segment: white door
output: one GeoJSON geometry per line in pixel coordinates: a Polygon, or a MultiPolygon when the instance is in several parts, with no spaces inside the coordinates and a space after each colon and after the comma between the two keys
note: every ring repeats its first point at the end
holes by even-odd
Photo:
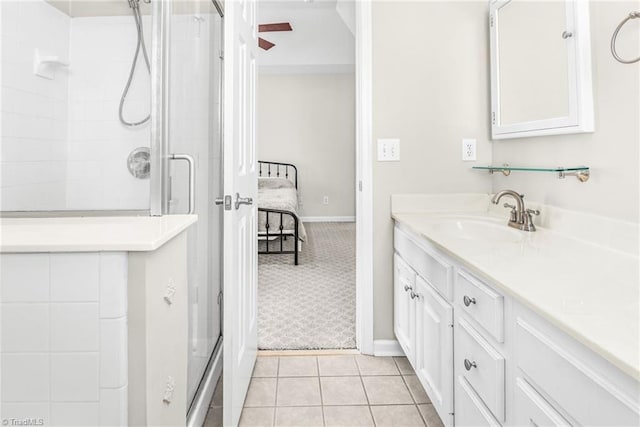
{"type": "Polygon", "coordinates": [[[224,272],[223,371],[224,385],[223,421],[225,426],[234,426],[238,424],[257,353],[257,211],[255,203],[257,190],[255,135],[256,60],[257,42],[255,21],[256,9],[255,0],[234,0],[225,2],[224,37],[224,187],[224,245],[223,252],[224,272]]]}
{"type": "Polygon", "coordinates": [[[436,292],[434,288],[418,275],[416,279],[416,354],[416,373],[426,391],[445,426],[453,425],[453,329],[453,307],[436,292]]]}

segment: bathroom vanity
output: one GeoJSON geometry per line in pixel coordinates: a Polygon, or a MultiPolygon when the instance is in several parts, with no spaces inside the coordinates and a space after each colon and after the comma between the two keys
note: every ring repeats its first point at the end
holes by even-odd
{"type": "Polygon", "coordinates": [[[640,425],[640,335],[638,237],[637,225],[541,206],[532,206],[542,210],[538,232],[526,232],[507,227],[508,211],[490,206],[489,195],[396,195],[392,197],[392,215],[395,221],[394,238],[394,329],[399,342],[445,425],[449,426],[550,425],[640,425]]]}
{"type": "Polygon", "coordinates": [[[0,219],[1,230],[0,245],[2,328],[2,383],[1,410],[3,419],[30,419],[49,425],[185,425],[187,410],[187,242],[186,231],[198,218],[194,215],[172,215],[160,217],[80,217],[0,219]]]}

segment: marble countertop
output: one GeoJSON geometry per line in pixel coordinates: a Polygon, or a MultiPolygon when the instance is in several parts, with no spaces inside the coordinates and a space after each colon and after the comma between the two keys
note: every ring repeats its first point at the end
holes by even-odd
{"type": "Polygon", "coordinates": [[[0,253],[54,252],[132,251],[152,251],[157,249],[197,221],[197,215],[169,215],[160,217],[143,216],[119,217],[69,217],[47,218],[0,218],[0,253]]]}
{"type": "MultiPolygon", "coordinates": [[[[508,212],[494,212],[487,205],[487,195],[480,197],[476,195],[466,204],[460,196],[453,198],[448,210],[445,197],[433,204],[423,201],[424,209],[413,209],[406,199],[392,203],[392,216],[401,226],[430,241],[470,270],[527,306],[634,378],[640,379],[640,259],[636,253],[630,253],[590,242],[557,229],[540,227],[534,233],[522,232],[522,238],[508,241],[492,240],[475,240],[458,236],[436,225],[443,217],[455,215],[462,219],[504,222],[505,229],[508,212]]],[[[629,224],[625,222],[620,229],[629,230],[629,224]]]]}

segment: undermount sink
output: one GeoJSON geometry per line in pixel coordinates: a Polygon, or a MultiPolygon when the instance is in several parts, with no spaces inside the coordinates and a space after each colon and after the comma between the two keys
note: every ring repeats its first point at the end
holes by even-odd
{"type": "Polygon", "coordinates": [[[501,242],[520,242],[524,237],[524,232],[517,230],[508,227],[507,223],[493,219],[487,218],[453,217],[443,217],[441,218],[435,218],[430,221],[430,225],[435,231],[447,234],[450,237],[468,240],[479,240],[501,242]]]}

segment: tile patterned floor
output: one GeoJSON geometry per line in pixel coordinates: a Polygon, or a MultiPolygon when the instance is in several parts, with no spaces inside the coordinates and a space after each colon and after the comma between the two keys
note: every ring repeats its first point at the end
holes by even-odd
{"type": "MultiPolygon", "coordinates": [[[[324,356],[304,356],[258,357],[239,426],[294,426],[298,427],[317,426],[415,426],[442,427],[442,423],[406,358],[375,357],[359,355],[330,355],[324,356]]],[[[220,426],[222,414],[221,384],[218,385],[204,426],[220,426]]]]}

